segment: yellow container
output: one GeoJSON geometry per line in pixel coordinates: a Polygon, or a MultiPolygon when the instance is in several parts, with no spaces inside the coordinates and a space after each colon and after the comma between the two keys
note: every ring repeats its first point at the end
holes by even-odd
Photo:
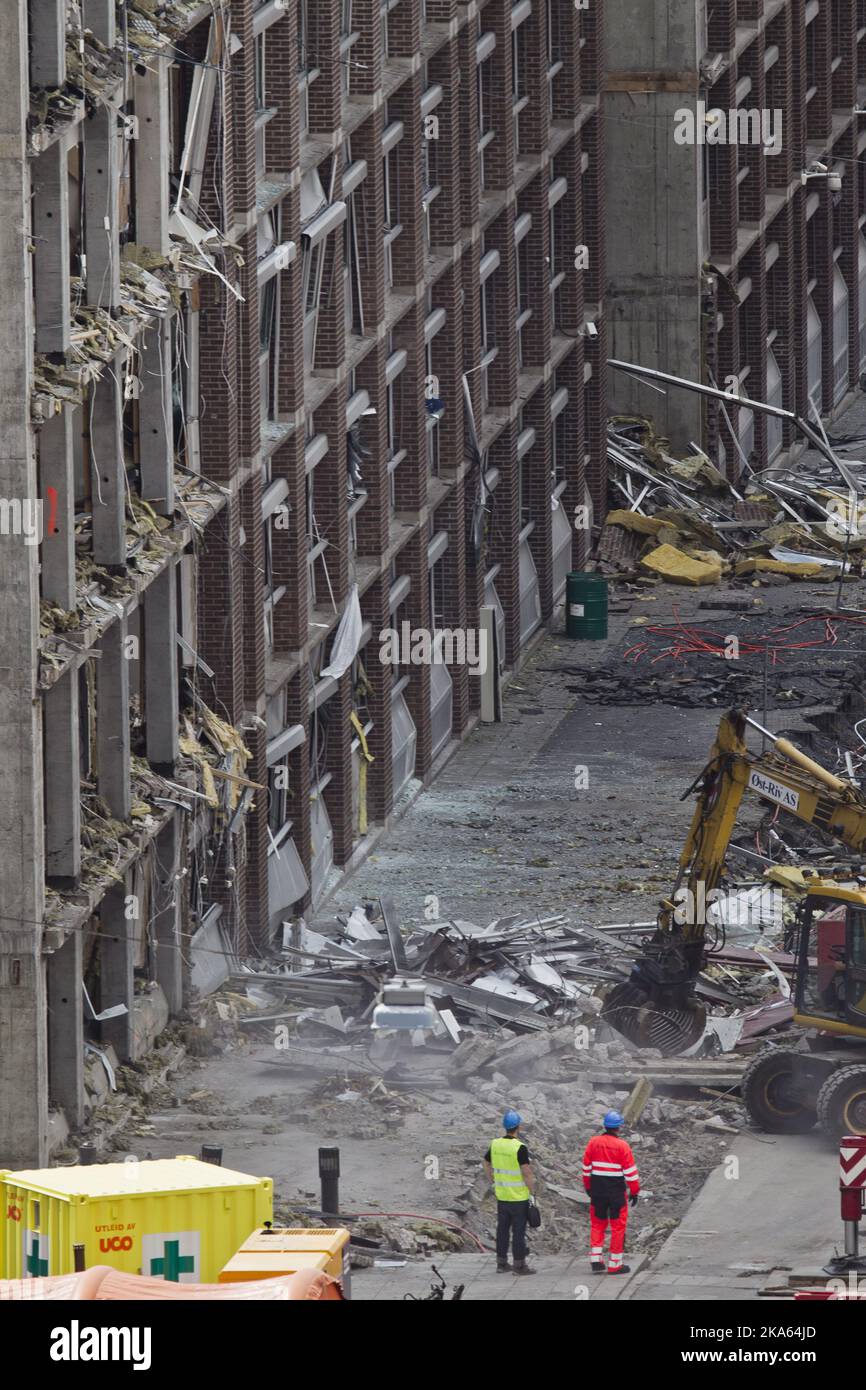
{"type": "Polygon", "coordinates": [[[262,1277],[261,1272],[255,1275],[236,1272],[247,1268],[243,1261],[248,1257],[269,1261],[268,1266],[256,1264],[249,1267],[259,1270],[267,1267],[274,1276],[295,1271],[299,1266],[293,1262],[302,1253],[324,1254],[327,1262],[321,1266],[330,1276],[347,1282],[348,1276],[348,1265],[344,1268],[343,1252],[350,1239],[350,1232],[344,1228],[287,1228],[273,1227],[254,1230],[240,1245],[235,1256],[225,1267],[219,1276],[220,1282],[230,1282],[238,1278],[262,1277]]]}
{"type": "Polygon", "coordinates": [[[178,1282],[215,1282],[224,1264],[237,1249],[244,1233],[272,1217],[273,1180],[245,1175],[184,1155],[172,1160],[147,1160],[13,1172],[0,1169],[0,1277],[11,1278],[68,1273],[74,1270],[73,1246],[85,1246],[85,1266],[104,1264],[125,1272],[160,1276],[178,1282]]]}
{"type": "Polygon", "coordinates": [[[241,1251],[232,1257],[219,1274],[218,1282],[222,1283],[260,1280],[294,1273],[302,1269],[310,1269],[331,1273],[327,1268],[329,1257],[325,1252],[307,1251],[261,1252],[241,1251]]]}

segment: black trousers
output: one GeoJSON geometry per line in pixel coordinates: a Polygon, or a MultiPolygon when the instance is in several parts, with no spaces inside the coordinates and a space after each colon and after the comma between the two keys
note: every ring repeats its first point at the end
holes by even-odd
{"type": "Polygon", "coordinates": [[[496,1244],[497,1260],[501,1263],[507,1262],[510,1238],[513,1245],[513,1255],[515,1260],[524,1260],[527,1254],[526,1233],[529,1205],[529,1200],[523,1201],[498,1201],[496,1244]]]}

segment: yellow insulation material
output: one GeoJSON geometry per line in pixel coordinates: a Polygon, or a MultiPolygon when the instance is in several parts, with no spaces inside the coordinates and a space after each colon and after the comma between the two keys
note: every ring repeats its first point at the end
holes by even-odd
{"type": "Polygon", "coordinates": [[[702,551],[689,555],[669,544],[663,544],[650,552],[640,560],[640,565],[660,577],[671,581],[695,586],[718,583],[722,575],[722,558],[713,552],[702,551]]]}

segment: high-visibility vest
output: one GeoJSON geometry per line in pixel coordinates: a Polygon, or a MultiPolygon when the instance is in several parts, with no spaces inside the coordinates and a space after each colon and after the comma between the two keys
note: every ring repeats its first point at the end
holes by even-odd
{"type": "Polygon", "coordinates": [[[517,1158],[518,1152],[524,1142],[517,1138],[502,1137],[494,1140],[490,1147],[491,1165],[493,1170],[494,1190],[497,1201],[527,1201],[530,1195],[529,1189],[524,1181],[517,1158]]]}

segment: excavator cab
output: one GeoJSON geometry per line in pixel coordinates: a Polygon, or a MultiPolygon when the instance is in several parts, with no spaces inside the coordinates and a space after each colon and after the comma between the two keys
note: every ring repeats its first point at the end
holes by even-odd
{"type": "Polygon", "coordinates": [[[866,894],[835,888],[829,893],[817,891],[808,893],[803,905],[798,931],[795,990],[795,1015],[799,1025],[856,1036],[866,1036],[866,894]]]}
{"type": "Polygon", "coordinates": [[[861,1041],[866,1038],[866,894],[863,890],[817,882],[810,888],[800,906],[791,942],[795,956],[793,979],[794,1022],[808,1031],[805,1047],[771,1046],[754,1058],[744,1074],[741,1089],[746,1109],[760,1128],[772,1133],[795,1133],[810,1130],[817,1121],[828,1135],[836,1140],[843,1134],[866,1134],[866,1065],[861,1041]]]}

